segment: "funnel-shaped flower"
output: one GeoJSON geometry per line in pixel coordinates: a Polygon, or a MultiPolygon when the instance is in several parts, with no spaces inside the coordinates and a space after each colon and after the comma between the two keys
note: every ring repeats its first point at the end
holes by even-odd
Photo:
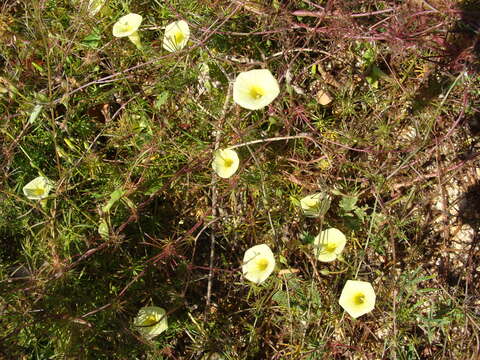
{"type": "Polygon", "coordinates": [[[233,87],[233,101],[244,108],[251,110],[261,109],[271,103],[279,94],[279,86],[277,81],[268,69],[256,69],[240,73],[235,80],[233,87]]]}
{"type": "Polygon", "coordinates": [[[329,208],[330,208],[331,200],[328,194],[322,193],[315,193],[317,194],[308,195],[301,199],[300,204],[305,216],[310,217],[317,217],[325,215],[329,208]]]}
{"type": "Polygon", "coordinates": [[[153,306],[148,306],[140,309],[137,316],[134,320],[134,325],[137,330],[147,339],[151,339],[168,329],[168,326],[166,312],[164,308],[153,306]]]}
{"type": "Polygon", "coordinates": [[[92,16],[96,15],[101,9],[104,5],[106,1],[107,0],[89,0],[89,3],[87,9],[88,13],[92,16]]]}
{"type": "Polygon", "coordinates": [[[34,200],[41,200],[47,197],[49,193],[53,186],[51,182],[47,177],[39,176],[31,181],[23,187],[23,192],[25,196],[29,199],[34,200]]]}
{"type": "Polygon", "coordinates": [[[239,165],[239,159],[237,154],[235,150],[229,149],[220,149],[215,152],[214,158],[212,164],[213,169],[217,175],[223,178],[228,178],[232,176],[237,170],[239,165]]]}
{"type": "Polygon", "coordinates": [[[340,296],[339,303],[347,313],[354,318],[357,318],[373,310],[375,306],[376,295],[372,286],[369,282],[352,280],[348,280],[345,285],[340,296]]]}
{"type": "Polygon", "coordinates": [[[252,247],[245,252],[243,261],[242,270],[243,274],[247,280],[251,281],[255,283],[259,284],[265,281],[273,271],[275,267],[275,259],[273,253],[267,244],[261,244],[252,247]]]}
{"type": "Polygon", "coordinates": [[[187,21],[182,20],[171,23],[166,26],[163,41],[163,48],[170,52],[174,52],[183,49],[187,43],[190,36],[190,32],[189,27],[187,21]]]}
{"type": "Polygon", "coordinates": [[[127,37],[135,44],[137,48],[141,49],[142,48],[140,37],[137,31],[143,19],[141,15],[130,13],[120,18],[114,25],[112,31],[113,36],[118,37],[127,37]]]}
{"type": "Polygon", "coordinates": [[[339,230],[335,228],[330,228],[323,231],[318,235],[314,238],[315,253],[319,261],[325,262],[329,262],[333,261],[340,255],[344,248],[346,243],[346,238],[344,234],[339,230]]]}

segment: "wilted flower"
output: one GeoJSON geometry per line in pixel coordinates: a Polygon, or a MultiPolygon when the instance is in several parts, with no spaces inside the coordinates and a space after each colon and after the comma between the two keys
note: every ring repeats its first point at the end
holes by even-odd
{"type": "Polygon", "coordinates": [[[190,36],[190,32],[189,27],[187,21],[182,20],[171,23],[166,26],[163,41],[163,48],[170,52],[174,52],[183,49],[187,43],[190,36]]]}
{"type": "Polygon", "coordinates": [[[47,197],[49,193],[53,186],[51,181],[47,177],[39,176],[31,181],[23,187],[23,192],[25,196],[29,199],[34,200],[41,200],[47,197]]]}
{"type": "Polygon", "coordinates": [[[264,244],[260,244],[252,247],[245,252],[243,261],[242,270],[243,274],[247,280],[251,281],[255,283],[259,284],[265,281],[273,271],[275,267],[275,259],[273,254],[271,250],[268,245],[264,244]]]}
{"type": "Polygon", "coordinates": [[[340,296],[339,303],[348,314],[354,318],[357,318],[373,310],[375,306],[376,294],[370,282],[353,280],[348,280],[345,285],[340,296]]]}
{"type": "Polygon", "coordinates": [[[315,193],[317,194],[307,195],[299,201],[305,216],[312,217],[316,217],[325,215],[329,208],[330,208],[331,200],[329,195],[324,193],[315,193]]]}
{"type": "Polygon", "coordinates": [[[112,32],[113,36],[118,37],[127,37],[135,44],[137,48],[141,49],[142,47],[140,37],[137,31],[143,19],[141,15],[130,13],[120,18],[113,26],[112,32]]]}
{"type": "Polygon", "coordinates": [[[237,154],[235,150],[229,149],[220,149],[215,152],[214,158],[212,164],[213,169],[217,175],[223,178],[228,178],[232,176],[237,170],[239,165],[239,159],[237,154]]]}
{"type": "Polygon", "coordinates": [[[254,110],[260,109],[270,104],[279,94],[279,86],[277,81],[268,69],[257,69],[240,73],[235,80],[233,87],[233,101],[245,109],[254,110]]]}
{"type": "Polygon", "coordinates": [[[330,228],[323,231],[318,235],[314,238],[315,253],[319,261],[326,262],[330,262],[335,260],[340,255],[344,248],[346,243],[346,238],[344,234],[339,230],[335,228],[330,228]]]}
{"type": "Polygon", "coordinates": [[[168,326],[166,312],[164,308],[153,306],[148,306],[140,309],[137,316],[134,320],[134,325],[137,330],[147,339],[151,339],[168,329],[168,326]]]}

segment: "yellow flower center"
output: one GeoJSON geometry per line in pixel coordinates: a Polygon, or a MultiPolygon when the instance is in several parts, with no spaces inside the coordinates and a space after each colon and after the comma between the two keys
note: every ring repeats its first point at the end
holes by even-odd
{"type": "Polygon", "coordinates": [[[360,306],[358,305],[363,305],[365,302],[365,295],[363,293],[359,293],[355,295],[353,300],[354,304],[360,306]]]}
{"type": "Polygon", "coordinates": [[[305,201],[305,204],[308,206],[306,207],[312,208],[317,206],[318,200],[314,199],[309,199],[305,201]]]}
{"type": "Polygon", "coordinates": [[[233,164],[233,160],[229,158],[225,159],[224,160],[224,166],[227,168],[231,167],[233,164]]]}
{"type": "Polygon", "coordinates": [[[256,263],[258,271],[262,272],[265,271],[269,264],[269,262],[268,260],[264,258],[261,258],[257,260],[256,263]]]}
{"type": "Polygon", "coordinates": [[[44,195],[45,191],[44,189],[40,188],[36,188],[32,190],[33,194],[33,195],[37,196],[41,196],[44,195]]]}
{"type": "Polygon", "coordinates": [[[155,315],[151,315],[149,316],[144,320],[143,325],[146,326],[150,326],[156,323],[157,323],[157,319],[155,315]]]}
{"type": "Polygon", "coordinates": [[[132,26],[127,22],[129,21],[126,21],[121,24],[121,31],[124,32],[130,32],[132,30],[132,26]]]}
{"type": "Polygon", "coordinates": [[[176,33],[175,33],[174,37],[174,41],[176,44],[180,44],[185,38],[185,36],[182,32],[178,32],[176,33]]]}
{"type": "Polygon", "coordinates": [[[327,244],[325,247],[325,251],[330,253],[335,251],[337,247],[337,245],[335,244],[327,244]]]}
{"type": "Polygon", "coordinates": [[[260,99],[261,97],[265,95],[265,92],[263,88],[257,85],[252,85],[249,92],[250,97],[256,100],[260,99]]]}

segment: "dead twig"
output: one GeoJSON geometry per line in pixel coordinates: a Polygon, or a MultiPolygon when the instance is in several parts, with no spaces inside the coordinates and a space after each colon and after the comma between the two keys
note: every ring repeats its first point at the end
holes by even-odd
{"type": "MultiPolygon", "coordinates": [[[[213,275],[213,268],[215,253],[215,236],[214,231],[210,231],[210,254],[209,269],[207,289],[205,316],[207,315],[211,302],[211,294],[213,275]]],[[[220,68],[229,81],[229,84],[223,107],[222,113],[219,119],[218,124],[218,128],[221,129],[227,113],[232,90],[232,82],[228,74],[224,70],[220,65],[220,68]]],[[[212,216],[217,219],[218,215],[218,210],[217,206],[218,192],[215,179],[216,174],[212,169],[211,195],[212,193],[212,216]]],[[[218,150],[220,143],[221,131],[217,131],[214,146],[214,151],[218,150]]]]}

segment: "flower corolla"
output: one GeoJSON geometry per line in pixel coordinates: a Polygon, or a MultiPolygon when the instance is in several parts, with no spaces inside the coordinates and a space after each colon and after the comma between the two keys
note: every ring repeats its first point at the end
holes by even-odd
{"type": "Polygon", "coordinates": [[[300,200],[300,204],[302,208],[304,215],[308,217],[316,217],[323,216],[327,212],[330,207],[331,203],[331,199],[329,195],[322,192],[313,194],[304,197],[300,200]]]}
{"type": "Polygon", "coordinates": [[[142,47],[140,37],[137,31],[141,24],[143,19],[141,15],[133,13],[130,13],[124,16],[123,16],[113,25],[112,32],[113,36],[118,37],[128,37],[136,46],[139,50],[142,47]]]}
{"type": "Polygon", "coordinates": [[[244,72],[241,72],[234,81],[233,90],[233,101],[244,108],[251,110],[257,110],[263,108],[271,103],[279,94],[279,86],[277,81],[268,69],[256,69],[244,72]]]}
{"type": "Polygon", "coordinates": [[[268,245],[264,244],[259,244],[261,245],[256,245],[250,248],[245,252],[243,261],[242,270],[244,277],[248,280],[257,284],[264,282],[270,275],[273,271],[275,267],[275,258],[272,251],[268,245]]]}
{"type": "Polygon", "coordinates": [[[375,306],[376,297],[375,292],[371,284],[371,283],[364,281],[348,280],[343,289],[339,299],[339,303],[344,310],[353,318],[357,318],[373,310],[375,306]]]}
{"type": "Polygon", "coordinates": [[[181,21],[176,21],[166,26],[163,41],[163,48],[168,51],[173,52],[183,49],[186,45],[189,39],[190,35],[190,30],[187,22],[183,20],[179,20],[181,21]]]}
{"type": "Polygon", "coordinates": [[[330,262],[335,260],[342,252],[345,246],[346,242],[346,238],[344,234],[339,230],[335,228],[330,228],[321,232],[316,236],[314,240],[315,254],[319,261],[324,262],[330,262]]]}
{"type": "Polygon", "coordinates": [[[217,175],[223,178],[228,178],[232,176],[237,170],[239,166],[239,159],[238,155],[235,150],[229,149],[220,149],[215,152],[214,158],[212,164],[213,169],[217,175]]]}
{"type": "Polygon", "coordinates": [[[23,192],[25,196],[29,199],[34,200],[41,200],[47,197],[49,193],[53,186],[52,182],[48,178],[40,176],[27,183],[23,188],[23,192]]]}
{"type": "Polygon", "coordinates": [[[137,331],[139,331],[146,339],[151,339],[157,336],[163,332],[168,328],[166,313],[165,309],[155,306],[148,306],[140,309],[137,316],[134,320],[134,325],[137,331]]]}

